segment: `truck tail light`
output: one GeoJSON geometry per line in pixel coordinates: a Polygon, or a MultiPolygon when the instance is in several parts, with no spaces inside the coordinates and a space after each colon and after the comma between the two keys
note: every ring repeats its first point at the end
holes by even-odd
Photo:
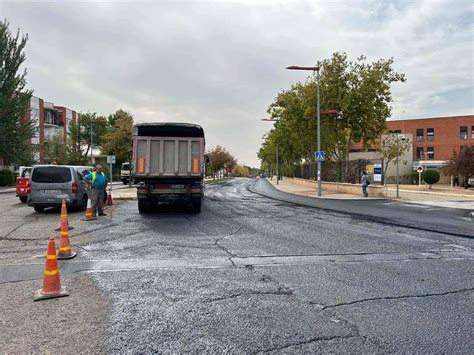
{"type": "Polygon", "coordinates": [[[31,185],[29,181],[26,188],[26,193],[29,194],[31,194],[31,185]]]}
{"type": "Polygon", "coordinates": [[[71,192],[73,193],[77,193],[78,189],[78,187],[77,183],[73,182],[71,188],[71,192]]]}

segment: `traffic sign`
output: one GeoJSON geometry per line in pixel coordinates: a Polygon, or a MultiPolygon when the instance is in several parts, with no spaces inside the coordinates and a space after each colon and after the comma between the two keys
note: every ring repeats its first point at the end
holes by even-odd
{"type": "Polygon", "coordinates": [[[423,172],[424,169],[423,166],[418,166],[416,169],[417,172],[419,173],[423,172]]]}
{"type": "Polygon", "coordinates": [[[110,164],[115,164],[115,155],[108,155],[107,158],[107,163],[110,164]]]}
{"type": "Polygon", "coordinates": [[[323,151],[316,151],[315,154],[315,160],[318,161],[325,161],[325,152],[323,151]]]}
{"type": "Polygon", "coordinates": [[[382,180],[382,165],[380,164],[375,164],[373,165],[374,169],[374,182],[381,182],[382,180]]]}

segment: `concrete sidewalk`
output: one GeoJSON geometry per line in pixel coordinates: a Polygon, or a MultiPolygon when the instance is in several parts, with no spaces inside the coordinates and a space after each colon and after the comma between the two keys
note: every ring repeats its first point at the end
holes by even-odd
{"type": "MultiPolygon", "coordinates": [[[[444,186],[430,189],[424,186],[419,187],[414,185],[400,185],[399,191],[400,195],[400,199],[396,199],[396,186],[390,185],[387,189],[386,194],[388,199],[394,199],[409,203],[414,203],[442,207],[466,209],[470,209],[474,210],[474,191],[461,188],[452,188],[444,186]]],[[[278,186],[275,178],[271,180],[267,179],[274,187],[281,191],[298,195],[317,198],[349,200],[350,199],[358,199],[362,200],[379,199],[370,197],[366,198],[362,198],[362,190],[360,195],[344,194],[322,191],[322,196],[318,198],[316,188],[318,183],[314,182],[314,189],[299,185],[287,179],[280,180],[278,186]]]]}
{"type": "Polygon", "coordinates": [[[333,199],[353,200],[374,199],[380,199],[370,197],[364,198],[361,191],[361,195],[346,194],[330,192],[331,191],[322,191],[322,196],[318,198],[316,188],[317,184],[315,180],[314,184],[314,188],[309,188],[292,182],[284,178],[280,180],[278,186],[276,178],[271,179],[267,179],[275,188],[281,191],[298,195],[312,197],[316,198],[333,199]]]}
{"type": "Polygon", "coordinates": [[[125,187],[125,186],[118,189],[113,188],[112,193],[112,199],[115,200],[133,200],[137,199],[137,191],[136,187],[132,186],[133,187],[125,187]]]}

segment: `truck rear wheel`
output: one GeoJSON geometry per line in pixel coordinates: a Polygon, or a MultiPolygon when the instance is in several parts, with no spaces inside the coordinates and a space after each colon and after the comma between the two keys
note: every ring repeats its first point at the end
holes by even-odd
{"type": "Polygon", "coordinates": [[[19,196],[19,198],[22,203],[26,203],[27,201],[27,196],[19,196]]]}
{"type": "Polygon", "coordinates": [[[192,197],[192,202],[193,212],[195,213],[199,213],[201,212],[202,198],[200,197],[194,197],[193,199],[192,197]]]}
{"type": "Polygon", "coordinates": [[[148,213],[150,210],[150,201],[147,199],[138,199],[138,207],[139,213],[143,214],[144,213],[148,213]]]}

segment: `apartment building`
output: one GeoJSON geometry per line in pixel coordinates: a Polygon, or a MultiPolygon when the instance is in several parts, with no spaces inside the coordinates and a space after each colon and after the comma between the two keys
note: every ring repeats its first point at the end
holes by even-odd
{"type": "Polygon", "coordinates": [[[41,163],[45,161],[45,145],[55,137],[61,133],[66,137],[70,130],[71,125],[78,122],[79,116],[77,112],[63,106],[58,106],[51,102],[48,102],[41,98],[33,96],[30,101],[28,113],[26,118],[32,120],[36,123],[37,133],[35,137],[31,140],[31,144],[37,147],[34,160],[41,163]]]}

